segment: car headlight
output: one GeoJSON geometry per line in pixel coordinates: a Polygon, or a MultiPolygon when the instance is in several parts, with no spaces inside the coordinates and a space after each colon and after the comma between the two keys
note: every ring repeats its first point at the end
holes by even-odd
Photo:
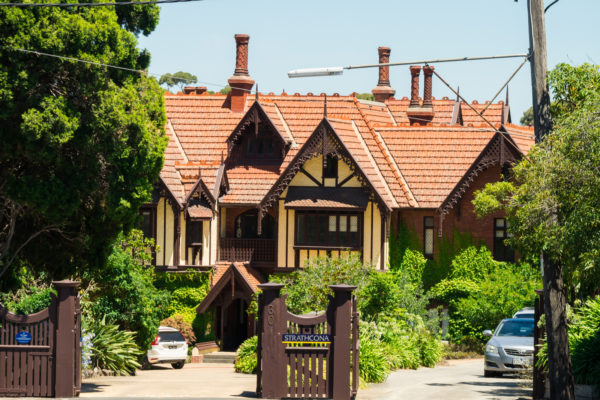
{"type": "Polygon", "coordinates": [[[498,354],[498,348],[496,346],[489,344],[487,344],[485,350],[486,353],[494,354],[498,354]]]}

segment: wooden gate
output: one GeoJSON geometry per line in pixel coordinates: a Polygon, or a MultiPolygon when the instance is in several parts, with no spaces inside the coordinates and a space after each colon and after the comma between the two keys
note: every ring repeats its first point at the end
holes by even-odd
{"type": "Polygon", "coordinates": [[[356,310],[356,301],[352,294],[355,286],[341,285],[329,286],[335,292],[326,311],[313,315],[295,315],[289,312],[285,304],[285,297],[280,297],[280,291],[283,285],[271,283],[259,285],[263,292],[259,298],[259,311],[257,395],[267,398],[332,398],[338,400],[347,400],[355,396],[358,384],[358,314],[356,310]]]}
{"type": "Polygon", "coordinates": [[[72,397],[79,394],[81,382],[80,317],[78,301],[75,292],[78,282],[62,281],[53,283],[57,290],[57,296],[53,296],[51,305],[43,311],[29,315],[15,315],[0,305],[0,396],[21,397],[72,397]]]}

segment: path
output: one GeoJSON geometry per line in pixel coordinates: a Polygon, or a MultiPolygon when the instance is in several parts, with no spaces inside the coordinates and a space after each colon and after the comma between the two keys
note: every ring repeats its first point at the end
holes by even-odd
{"type": "Polygon", "coordinates": [[[445,365],[434,368],[423,368],[416,370],[403,370],[392,372],[385,383],[371,385],[365,389],[359,390],[357,400],[399,400],[403,399],[416,400],[441,399],[446,400],[497,399],[502,400],[525,399],[531,399],[532,394],[531,389],[522,388],[524,381],[515,376],[507,376],[500,378],[483,378],[483,359],[474,360],[451,360],[445,365]]]}

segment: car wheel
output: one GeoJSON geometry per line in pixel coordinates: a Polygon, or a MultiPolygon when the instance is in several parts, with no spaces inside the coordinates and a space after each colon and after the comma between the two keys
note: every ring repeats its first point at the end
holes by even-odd
{"type": "Polygon", "coordinates": [[[185,363],[185,361],[182,361],[174,363],[171,364],[174,369],[182,369],[184,367],[185,363]]]}
{"type": "Polygon", "coordinates": [[[484,370],[484,377],[490,378],[491,377],[498,377],[502,375],[501,373],[494,371],[484,370]]]}

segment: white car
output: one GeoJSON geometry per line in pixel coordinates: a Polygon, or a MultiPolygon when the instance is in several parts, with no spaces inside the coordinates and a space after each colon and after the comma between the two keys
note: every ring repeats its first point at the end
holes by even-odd
{"type": "Polygon", "coordinates": [[[160,326],[158,333],[151,345],[151,349],[147,351],[147,360],[149,364],[170,363],[174,369],[180,369],[184,367],[188,353],[188,345],[184,336],[175,328],[160,326]]]}
{"type": "Polygon", "coordinates": [[[535,315],[535,311],[533,307],[525,307],[515,313],[512,318],[529,318],[533,319],[535,315]]]}

